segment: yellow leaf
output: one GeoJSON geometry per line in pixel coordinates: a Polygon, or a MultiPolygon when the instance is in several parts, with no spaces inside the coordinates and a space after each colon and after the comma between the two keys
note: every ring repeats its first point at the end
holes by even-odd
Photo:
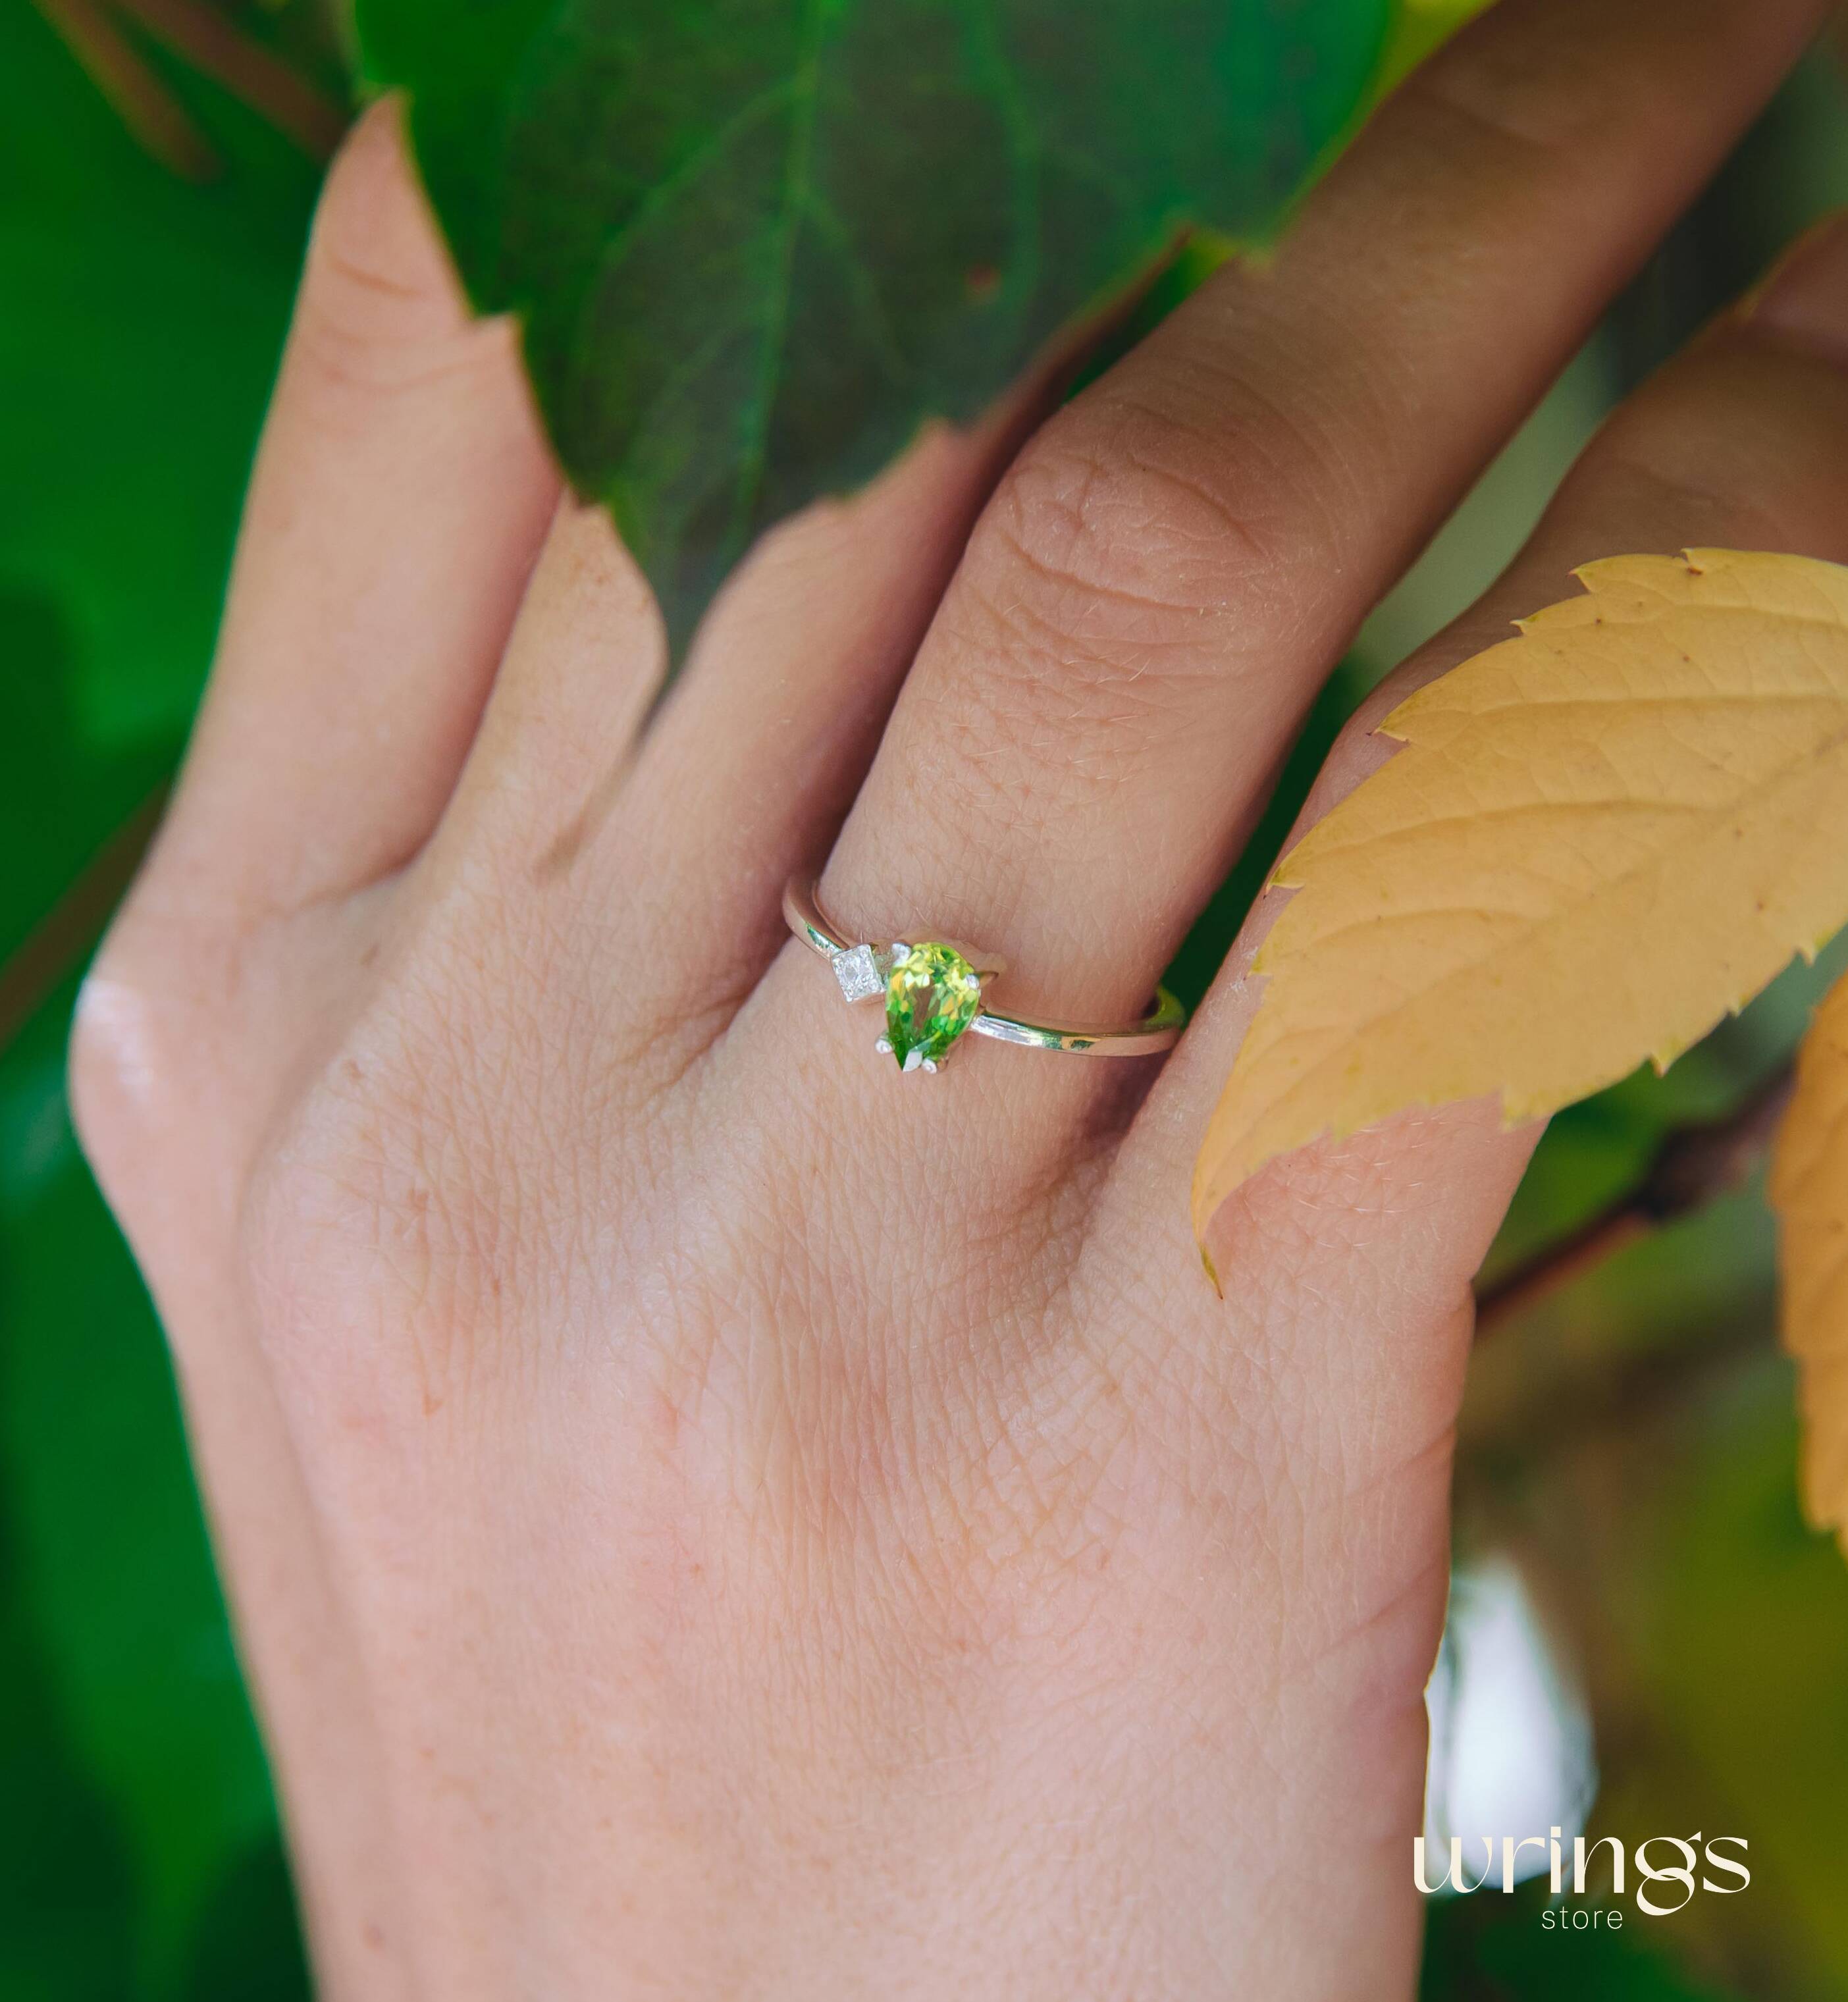
{"type": "Polygon", "coordinates": [[[1196,1163],[1193,1215],[1201,1233],[1225,1197],[1267,1160],[1327,1132],[1343,1136],[1407,1108],[1498,1093],[1509,1122],[1547,1114],[1624,1076],[1646,1056],[1665,1065],[1764,985],[1798,950],[1810,954],[1848,918],[1848,569],[1792,556],[1697,550],[1682,558],[1617,556],[1578,572],[1585,593],[1536,614],[1505,641],[1410,696],[1381,726],[1405,747],[1312,830],[1278,867],[1273,884],[1294,891],[1254,964],[1267,985],[1196,1163]]]}
{"type": "Polygon", "coordinates": [[[1795,1093],[1778,1141],[1770,1191],[1780,1221],[1785,1344],[1800,1363],[1805,1505],[1813,1522],[1841,1533],[1848,1527],[1848,979],[1837,984],[1819,1010],[1800,1055],[1795,1093]]]}

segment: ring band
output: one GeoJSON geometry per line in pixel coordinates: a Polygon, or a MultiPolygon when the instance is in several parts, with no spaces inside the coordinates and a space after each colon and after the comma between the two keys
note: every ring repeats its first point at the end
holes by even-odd
{"type": "Polygon", "coordinates": [[[852,1003],[884,996],[888,1031],[877,1045],[905,1071],[936,1072],[964,1031],[1031,1048],[1095,1057],[1134,1057],[1156,1054],[1173,1047],[1187,1019],[1184,1006],[1166,989],[1157,988],[1151,1012],[1135,1023],[1107,1026],[1034,1021],[990,1009],[983,997],[986,983],[1005,970],[997,957],[950,941],[855,943],[823,912],[812,876],[797,875],[785,888],[783,910],[793,934],[831,963],[844,997],[852,1003]]]}

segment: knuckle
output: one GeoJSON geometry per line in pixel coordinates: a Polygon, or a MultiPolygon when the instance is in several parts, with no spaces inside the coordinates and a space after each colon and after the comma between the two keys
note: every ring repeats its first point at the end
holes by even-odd
{"type": "Polygon", "coordinates": [[[1055,610],[1067,599],[1079,621],[1096,618],[1100,598],[1118,606],[1128,628],[1158,642],[1234,595],[1275,556],[1260,526],[1232,501],[1228,443],[1206,425],[1150,406],[1105,400],[1057,420],[1019,462],[1002,487],[989,525],[1002,563],[1055,610]]]}
{"type": "Polygon", "coordinates": [[[504,347],[504,330],[492,323],[473,323],[408,166],[395,107],[387,103],[362,119],[335,162],[314,221],[291,346],[291,359],[330,387],[364,394],[400,392],[475,367],[504,347]]]}
{"type": "Polygon", "coordinates": [[[1274,462],[1288,455],[1226,431],[1222,420],[1199,421],[1118,400],[1075,410],[1051,425],[1001,484],[972,544],[943,618],[961,672],[944,698],[944,721],[968,749],[1003,748],[1013,759],[1070,769],[1075,727],[1096,756],[1134,762],[1198,717],[1202,684],[1220,687],[1259,634],[1287,616],[1288,584],[1323,532],[1315,511],[1297,500],[1310,483],[1277,471],[1274,462]]]}
{"type": "Polygon", "coordinates": [[[132,898],[111,929],[80,989],[67,1058],[67,1082],[72,1121],[80,1145],[110,1204],[131,1227],[151,1186],[167,1172],[173,1137],[197,1097],[203,1066],[217,1041],[217,996],[235,985],[237,966],[228,944],[190,935],[183,940],[176,928],[148,919],[132,898]]]}
{"type": "Polygon", "coordinates": [[[1612,413],[1568,476],[1553,505],[1560,520],[1591,518],[1672,523],[1675,545],[1796,549],[1829,556],[1841,553],[1848,475],[1848,374],[1831,361],[1790,346],[1758,318],[1734,314],[1720,323],[1612,413]]]}
{"type": "Polygon", "coordinates": [[[143,992],[99,961],[81,989],[68,1056],[68,1088],[72,1122],[81,1147],[99,1183],[119,1212],[132,1195],[135,1158],[145,1132],[147,1085],[159,1070],[150,1060],[153,1017],[143,992]]]}
{"type": "Polygon", "coordinates": [[[1784,428],[1763,400],[1753,398],[1730,411],[1697,380],[1695,398],[1648,397],[1618,412],[1592,446],[1555,504],[1563,511],[1589,507],[1616,509],[1621,518],[1672,521],[1680,543],[1773,549],[1813,546],[1818,523],[1839,519],[1844,487],[1841,453],[1848,439],[1848,423],[1829,424],[1827,413],[1811,403],[1804,411],[1802,431],[1784,428]]]}
{"type": "Polygon", "coordinates": [[[1659,57],[1659,31],[1653,25],[1639,31],[1643,39],[1630,61],[1604,36],[1572,38],[1548,31],[1539,45],[1531,35],[1463,35],[1435,61],[1415,69],[1400,89],[1412,111],[1459,125],[1477,165],[1491,159],[1524,174],[1541,165],[1551,174],[1594,170],[1609,151],[1604,142],[1613,132],[1630,131],[1658,114],[1655,103],[1634,87],[1639,66],[1659,57]]]}

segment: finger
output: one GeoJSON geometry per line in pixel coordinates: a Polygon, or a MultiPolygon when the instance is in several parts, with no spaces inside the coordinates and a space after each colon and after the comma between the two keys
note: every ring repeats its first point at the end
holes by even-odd
{"type": "MultiPolygon", "coordinates": [[[[1613,417],[1571,476],[1521,556],[1492,593],[1377,691],[1344,732],[1313,791],[1297,831],[1318,819],[1392,754],[1393,746],[1370,734],[1382,717],[1414,688],[1508,635],[1509,623],[1565,595],[1575,566],[1613,553],[1675,553],[1689,546],[1761,547],[1848,562],[1848,221],[1837,221],[1803,244],[1763,292],[1725,319],[1613,417]]],[[[1242,1272],[1275,1236],[1278,1219],[1342,1165],[1364,1160],[1375,1199],[1359,1206],[1363,1234],[1378,1233],[1379,1217],[1402,1204],[1412,1183],[1431,1212],[1420,1255],[1461,1315],[1466,1286],[1508,1202],[1535,1132],[1500,1133],[1494,1107],[1477,1105],[1419,1115],[1337,1147],[1326,1143],[1274,1164],[1235,1195],[1208,1229],[1215,1258],[1242,1272]],[[1459,1169],[1459,1135],[1474,1135],[1467,1174],[1459,1169]],[[1414,1174],[1405,1135],[1415,1134],[1420,1152],[1414,1174]]],[[[1131,1135],[1123,1166],[1128,1177],[1159,1180],[1184,1216],[1191,1154],[1257,1000],[1240,975],[1278,906],[1265,899],[1147,1109],[1148,1131],[1131,1135]]]]}
{"type": "MultiPolygon", "coordinates": [[[[530,881],[542,882],[567,870],[612,806],[650,701],[660,687],[667,662],[665,633],[650,588],[603,507],[567,497],[561,502],[521,603],[508,647],[437,844],[455,868],[465,870],[476,852],[503,854],[530,881]]],[[[448,876],[442,854],[432,855],[434,876],[448,876]]]]}
{"type": "Polygon", "coordinates": [[[938,603],[975,514],[1020,434],[1021,410],[1037,403],[1038,391],[971,434],[932,429],[889,473],[849,503],[824,504],[775,535],[720,602],[689,668],[682,700],[671,705],[636,775],[627,835],[671,822],[677,836],[658,863],[659,909],[699,913],[704,949],[685,958],[682,976],[728,1007],[759,977],[783,936],[778,903],[789,873],[826,846],[865,775],[894,697],[938,603]]]}
{"type": "Polygon", "coordinates": [[[557,490],[505,324],[472,323],[406,160],[396,106],[387,103],[363,118],[333,170],[315,225],[295,316],[247,504],[218,659],[164,849],[175,867],[165,879],[260,911],[298,906],[370,880],[399,865],[426,836],[450,793],[557,490]]]}
{"type": "Polygon", "coordinates": [[[637,748],[637,727],[665,664],[660,626],[643,580],[601,516],[567,508],[535,574],[452,812],[432,852],[425,885],[434,904],[469,913],[473,899],[452,905],[446,886],[460,874],[486,881],[495,923],[538,926],[553,944],[594,959],[600,987],[613,963],[632,975],[611,1017],[610,1071],[645,1083],[643,1046],[676,1073],[682,1045],[709,1041],[772,956],[782,934],[776,903],[787,874],[832,835],[870,759],[879,729],[978,507],[1019,429],[1019,417],[1002,416],[971,435],[932,430],[890,471],[851,501],[822,503],[772,533],[734,576],[699,632],[691,658],[637,748]],[[507,884],[517,884],[520,912],[508,910],[507,884]],[[486,873],[474,866],[483,853],[497,859],[486,873]]]}
{"type": "MultiPolygon", "coordinates": [[[[986,511],[908,683],[824,884],[842,920],[871,936],[961,936],[1007,958],[1006,999],[1025,1010],[1100,1020],[1132,1014],[1237,847],[1308,701],[1357,625],[1794,59],[1818,12],[1810,0],[1741,7],[1717,0],[1505,0],[1390,104],[1306,210],[1274,264],[1226,272],[1035,439],[986,511]]],[[[1103,1066],[1037,1062],[986,1048],[976,1055],[1049,1111],[1086,1107],[1103,1066]]]]}
{"type": "MultiPolygon", "coordinates": [[[[1442,1620],[1451,1450],[1473,1321],[1469,1286],[1525,1163],[1538,1128],[1503,1131],[1498,1107],[1480,1101],[1412,1112],[1343,1141],[1323,1141],[1273,1162],[1234,1193],[1208,1227],[1225,1300],[1195,1278],[1188,1201],[1193,1156],[1255,1001],[1242,975],[1276,905],[1266,900],[1118,1153],[1070,1284],[1079,1310],[1112,1331],[1100,1372],[1135,1416],[1136,1436],[1182,1458],[1190,1492],[1237,1491],[1241,1475],[1227,1442],[1256,1438],[1282,1582],[1273,1631],[1288,1636],[1289,1662],[1313,1661],[1318,1699],[1297,1764],[1305,1822],[1340,1817],[1356,1769],[1340,1725],[1364,1719],[1378,1868],[1356,1869],[1363,1932],[1324,1942],[1337,1957],[1396,1942],[1408,1979],[1416,1934],[1392,1924],[1415,1903],[1401,1860],[1417,1813],[1421,1691],[1442,1620]]],[[[1300,833],[1393,752],[1368,731],[1415,687],[1508,634],[1508,621],[1561,598],[1572,566],[1616,551],[1674,552],[1689,545],[1771,548],[1848,560],[1848,227],[1804,250],[1755,312],[1732,316],[1618,413],[1567,480],[1529,545],[1491,593],[1380,690],[1337,745],[1298,826],[1300,833]]],[[[1367,1963],[1377,1986],[1398,1977],[1376,1952],[1367,1963]]]]}

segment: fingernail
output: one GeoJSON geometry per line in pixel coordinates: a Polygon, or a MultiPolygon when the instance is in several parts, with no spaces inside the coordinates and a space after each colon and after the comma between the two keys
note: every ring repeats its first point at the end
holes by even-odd
{"type": "Polygon", "coordinates": [[[1749,303],[1748,313],[1752,323],[1848,366],[1848,211],[1829,217],[1800,239],[1780,263],[1749,303]]]}

